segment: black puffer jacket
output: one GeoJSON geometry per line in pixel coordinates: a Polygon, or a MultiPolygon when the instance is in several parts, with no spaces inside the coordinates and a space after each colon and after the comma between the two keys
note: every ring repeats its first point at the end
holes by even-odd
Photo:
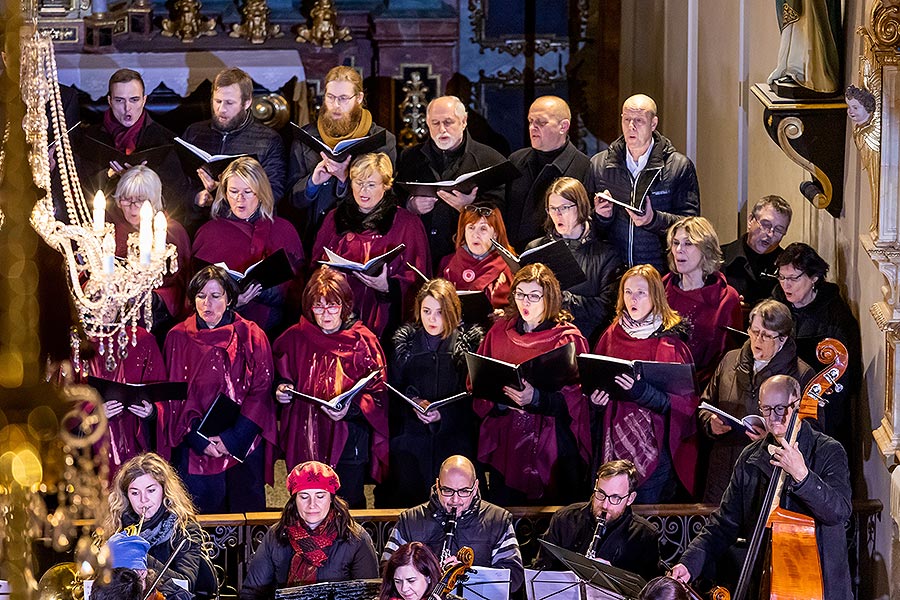
{"type": "Polygon", "coordinates": [[[775,269],[774,262],[784,249],[779,246],[769,253],[764,255],[755,255],[747,254],[749,249],[746,244],[747,234],[737,240],[722,246],[723,262],[720,269],[726,277],[728,284],[735,288],[742,297],[744,306],[751,308],[764,299],[771,297],[773,290],[777,285],[777,279],[773,276],[775,269]],[[751,258],[755,260],[755,265],[751,258]]]}
{"type": "MultiPolygon", "coordinates": [[[[660,574],[659,564],[659,532],[651,523],[642,517],[635,515],[629,506],[619,518],[608,524],[595,550],[595,556],[610,562],[613,566],[637,573],[648,580],[660,574]]],[[[580,502],[561,508],[552,517],[547,531],[543,539],[558,546],[584,555],[592,542],[597,523],[592,513],[590,502],[580,502]]],[[[532,568],[546,570],[566,570],[545,548],[541,547],[532,568]]]]}
{"type": "MultiPolygon", "coordinates": [[[[797,443],[809,470],[808,477],[798,485],[787,475],[782,507],[814,518],[816,539],[821,563],[825,600],[845,600],[853,598],[845,526],[851,515],[851,493],[847,455],[839,443],[803,421],[797,443]]],[[[751,443],[740,456],[721,505],[710,517],[701,533],[692,541],[680,561],[695,578],[700,574],[705,565],[721,559],[738,538],[749,539],[752,535],[773,470],[767,448],[776,441],[770,435],[751,443]]],[[[734,582],[717,581],[726,587],[734,582]]],[[[751,592],[750,597],[759,597],[751,592]]]]}
{"type": "MultiPolygon", "coordinates": [[[[592,346],[614,317],[619,280],[624,270],[624,263],[615,248],[610,244],[598,238],[595,228],[589,223],[580,239],[564,240],[587,277],[586,281],[563,291],[564,308],[572,313],[575,324],[592,346]]],[[[560,238],[555,232],[528,244],[527,249],[536,247],[560,238]]]]}
{"type": "MultiPolygon", "coordinates": [[[[719,408],[739,419],[751,414],[758,415],[759,389],[764,381],[775,375],[788,375],[798,380],[802,389],[815,374],[807,363],[797,357],[797,349],[793,338],[788,338],[782,348],[758,373],[754,373],[754,359],[749,340],[741,348],[732,350],[725,354],[703,394],[701,400],[719,408]]],[[[713,435],[710,422],[714,413],[702,409],[699,413],[701,429],[712,442],[709,454],[709,462],[704,499],[705,503],[716,504],[721,500],[738,457],[750,440],[743,432],[732,431],[720,436],[713,435]]]]}
{"type": "Polygon", "coordinates": [[[700,215],[700,201],[699,186],[694,166],[690,159],[676,151],[672,143],[658,132],[653,132],[654,145],[647,164],[635,180],[627,168],[625,139],[621,137],[614,141],[608,149],[591,158],[591,170],[586,186],[590,198],[597,192],[608,190],[615,199],[640,207],[646,195],[650,197],[654,215],[651,222],[641,227],[635,226],[624,208],[614,207],[612,217],[605,219],[594,216],[601,227],[600,235],[614,244],[619,250],[628,265],[651,264],[662,273],[667,271],[665,239],[666,230],[681,217],[700,215]]]}

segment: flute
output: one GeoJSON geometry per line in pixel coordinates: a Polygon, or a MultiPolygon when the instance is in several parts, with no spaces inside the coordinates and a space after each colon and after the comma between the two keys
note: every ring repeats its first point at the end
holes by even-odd
{"type": "Polygon", "coordinates": [[[441,566],[450,557],[451,551],[451,543],[455,535],[457,524],[457,509],[453,506],[445,530],[445,537],[440,557],[441,566]]]}
{"type": "Polygon", "coordinates": [[[590,545],[585,555],[586,558],[591,559],[596,558],[596,549],[599,542],[605,533],[607,512],[603,511],[598,517],[597,522],[590,545]]]}

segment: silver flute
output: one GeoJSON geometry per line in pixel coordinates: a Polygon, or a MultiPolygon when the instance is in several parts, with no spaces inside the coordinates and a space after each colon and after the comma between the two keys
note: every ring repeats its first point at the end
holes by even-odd
{"type": "Polygon", "coordinates": [[[596,558],[596,550],[599,542],[605,533],[607,517],[607,512],[602,511],[598,518],[590,545],[585,555],[586,558],[591,559],[596,558]]]}
{"type": "Polygon", "coordinates": [[[441,565],[451,556],[451,544],[456,532],[457,522],[457,509],[454,507],[451,511],[448,521],[445,527],[445,536],[440,557],[440,561],[441,565]]]}

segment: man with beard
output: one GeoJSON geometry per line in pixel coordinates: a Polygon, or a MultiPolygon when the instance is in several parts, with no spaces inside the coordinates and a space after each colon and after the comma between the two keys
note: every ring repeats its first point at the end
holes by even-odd
{"type": "MultiPolygon", "coordinates": [[[[601,559],[616,567],[640,574],[647,580],[659,574],[659,532],[649,521],[633,513],[631,506],[635,499],[638,476],[634,463],[627,460],[614,460],[601,465],[598,471],[593,493],[589,501],[576,503],[562,508],[553,515],[543,540],[585,556],[591,550],[595,558],[601,559]]],[[[534,562],[534,568],[544,570],[566,570],[542,545],[534,562]]]]}
{"type": "Polygon", "coordinates": [[[523,175],[508,184],[504,212],[504,219],[510,243],[521,253],[528,243],[544,235],[545,206],[545,192],[553,181],[560,177],[569,177],[584,182],[590,171],[590,159],[569,141],[568,133],[571,122],[571,112],[567,103],[557,96],[542,96],[533,102],[528,113],[528,126],[531,146],[515,151],[509,159],[523,175]]]}
{"type": "MultiPolygon", "coordinates": [[[[475,141],[466,133],[467,113],[465,105],[455,96],[443,96],[433,100],[427,105],[426,116],[430,137],[428,141],[404,150],[397,163],[396,181],[415,182],[432,182],[453,180],[462,175],[502,163],[505,159],[500,153],[490,147],[475,141]]],[[[457,230],[459,214],[465,207],[476,201],[502,207],[506,186],[502,185],[490,190],[473,189],[469,194],[454,192],[437,191],[437,196],[405,196],[400,189],[398,195],[400,201],[406,201],[409,210],[421,216],[427,232],[433,261],[436,268],[442,258],[455,252],[453,237],[457,230]]]]}
{"type": "Polygon", "coordinates": [[[103,190],[108,198],[113,195],[120,175],[131,166],[144,164],[158,174],[163,185],[163,195],[167,214],[177,219],[182,219],[189,199],[188,185],[173,147],[175,137],[172,132],[155,121],[145,109],[147,99],[144,83],[140,74],[132,69],[118,69],[110,78],[108,86],[108,102],[110,107],[103,115],[101,122],[87,127],[73,135],[72,145],[82,182],[91,195],[97,190],[103,190]],[[144,155],[145,159],[120,161],[121,155],[131,155],[154,149],[159,150],[144,155]]]}
{"type": "MultiPolygon", "coordinates": [[[[292,205],[303,212],[300,233],[305,249],[309,251],[325,215],[334,207],[338,200],[350,196],[349,166],[355,156],[349,156],[342,162],[333,161],[326,153],[314,150],[296,138],[291,145],[288,180],[292,205]]],[[[364,106],[363,79],[357,71],[347,66],[338,66],[331,69],[325,77],[324,102],[316,123],[306,124],[303,129],[332,148],[341,141],[371,136],[385,130],[373,122],[372,115],[364,106]]],[[[396,143],[394,134],[386,132],[386,144],[374,152],[386,153],[393,163],[396,159],[396,143]]]]}
{"type": "Polygon", "coordinates": [[[763,299],[771,297],[776,283],[776,261],[783,249],[779,244],[787,232],[792,218],[792,208],[781,196],[769,195],[762,198],[756,202],[747,221],[747,233],[739,239],[722,246],[723,262],[721,269],[729,284],[737,290],[747,311],[763,299]]]}
{"type": "MultiPolygon", "coordinates": [[[[189,126],[182,137],[186,141],[214,155],[236,155],[245,154],[253,156],[260,162],[269,180],[274,198],[278,201],[283,196],[286,173],[286,160],[285,151],[280,135],[272,129],[256,121],[250,111],[253,94],[253,82],[249,75],[239,68],[227,68],[218,73],[213,82],[211,105],[212,118],[189,126]]],[[[201,168],[195,172],[199,180],[194,179],[194,203],[196,207],[208,207],[214,199],[218,182],[207,169],[201,168]]]]}

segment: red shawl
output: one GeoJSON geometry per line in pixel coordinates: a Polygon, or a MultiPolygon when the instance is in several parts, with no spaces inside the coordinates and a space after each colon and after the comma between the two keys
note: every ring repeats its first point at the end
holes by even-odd
{"type": "Polygon", "coordinates": [[[478,260],[468,252],[464,246],[460,246],[455,253],[442,259],[440,269],[442,276],[454,284],[459,291],[478,290],[485,292],[494,308],[505,308],[509,303],[510,284],[512,280],[512,274],[507,264],[496,250],[489,253],[484,257],[478,260]]]}
{"type": "MultiPolygon", "coordinates": [[[[497,469],[503,475],[508,486],[527,494],[529,499],[539,498],[551,485],[551,474],[558,457],[555,417],[533,414],[514,408],[499,416],[489,415],[495,403],[482,399],[473,399],[473,409],[483,419],[480,429],[478,459],[497,469]]],[[[517,364],[574,341],[576,353],[588,352],[587,342],[577,328],[570,324],[559,324],[548,330],[519,334],[515,328],[516,318],[500,320],[490,329],[479,348],[478,353],[517,364]]],[[[586,462],[590,461],[590,440],[588,406],[582,394],[580,384],[562,388],[571,419],[571,430],[575,437],[581,456],[586,462]]]]}
{"type": "MultiPolygon", "coordinates": [[[[295,228],[285,219],[275,217],[274,222],[262,217],[252,222],[221,217],[207,222],[197,231],[193,246],[193,253],[196,258],[207,263],[225,262],[230,269],[243,272],[249,267],[283,247],[296,275],[305,259],[301,242],[295,228]]],[[[242,316],[265,328],[271,326],[268,322],[271,310],[268,306],[256,301],[252,301],[238,310],[242,316]]],[[[297,298],[302,287],[301,283],[296,279],[292,282],[287,282],[276,288],[284,299],[288,295],[292,285],[296,286],[297,298]]]]}
{"type": "MultiPolygon", "coordinates": [[[[328,248],[342,257],[353,261],[363,263],[392,249],[401,243],[405,243],[406,248],[387,265],[389,279],[399,282],[403,302],[402,309],[406,315],[413,302],[412,293],[418,277],[406,264],[408,262],[427,275],[430,271],[429,248],[425,231],[420,219],[403,208],[398,208],[391,226],[384,236],[371,229],[360,233],[348,232],[340,236],[336,230],[334,209],[325,217],[312,249],[311,256],[313,260],[326,259],[323,248],[328,248]]],[[[353,295],[355,312],[366,326],[378,336],[383,334],[390,316],[391,304],[389,297],[367,286],[351,274],[348,279],[353,295]]],[[[317,262],[312,268],[318,267],[317,262]]]]}
{"type": "MultiPolygon", "coordinates": [[[[167,242],[175,245],[177,252],[177,262],[178,268],[176,272],[165,277],[162,286],[154,290],[166,306],[170,314],[176,319],[182,319],[186,317],[190,309],[185,295],[191,269],[191,263],[192,255],[190,238],[182,225],[171,219],[167,219],[167,242]]],[[[117,205],[111,210],[107,212],[108,219],[115,225],[116,257],[126,257],[128,249],[127,244],[129,234],[137,231],[125,218],[117,205]]]]}
{"type": "MultiPolygon", "coordinates": [[[[696,468],[698,454],[696,420],[696,411],[700,401],[696,395],[684,396],[669,395],[671,408],[667,416],[641,408],[635,402],[618,402],[612,399],[604,412],[604,438],[614,424],[633,417],[628,416],[641,411],[649,414],[659,452],[662,448],[668,426],[669,448],[676,473],[684,486],[691,494],[695,494],[696,468]]],[[[623,330],[616,321],[603,334],[594,349],[594,353],[630,360],[649,360],[665,362],[688,363],[694,362],[689,349],[678,337],[668,335],[640,340],[632,337],[623,330]]],[[[642,480],[651,473],[642,473],[642,480]]]]}
{"type": "MultiPolygon", "coordinates": [[[[314,324],[302,317],[299,323],[291,327],[274,342],[273,349],[276,369],[280,377],[291,380],[299,391],[325,399],[347,390],[357,381],[374,370],[385,367],[384,355],[376,336],[359,320],[350,327],[332,334],[326,334],[314,324]]],[[[285,455],[286,464],[295,465],[312,459],[334,466],[340,458],[348,437],[348,427],[344,421],[334,421],[322,412],[318,405],[301,399],[294,399],[290,404],[283,406],[279,444],[285,455]]],[[[372,383],[352,400],[358,405],[371,428],[371,477],[380,482],[388,467],[388,433],[387,396],[382,377],[377,383],[372,383]]]]}
{"type": "MultiPolygon", "coordinates": [[[[88,374],[103,379],[124,383],[151,383],[167,381],[165,365],[161,353],[154,337],[142,327],[137,327],[137,346],[131,346],[131,332],[129,328],[128,354],[124,359],[119,359],[113,371],[106,371],[106,357],[96,354],[87,364],[88,374]]],[[[110,480],[114,476],[119,467],[132,457],[152,449],[147,444],[149,435],[147,424],[125,408],[121,413],[109,420],[106,436],[109,442],[109,454],[110,480]]]]}
{"type": "Polygon", "coordinates": [[[147,115],[146,111],[142,111],[141,115],[134,123],[131,127],[127,127],[116,120],[113,115],[112,108],[104,112],[103,121],[103,128],[113,137],[115,149],[129,156],[136,148],[138,139],[147,119],[147,115]]]}
{"type": "MultiPolygon", "coordinates": [[[[171,412],[167,413],[171,420],[166,427],[169,450],[179,445],[189,431],[193,421],[201,418],[220,392],[224,392],[241,405],[241,414],[261,428],[261,438],[273,445],[277,442],[275,402],[272,392],[274,370],[269,342],[262,330],[255,324],[236,315],[233,323],[212,329],[197,329],[196,315],[192,315],[172,329],[166,337],[165,354],[170,381],[188,381],[188,398],[171,412]]],[[[197,454],[191,449],[189,459],[189,473],[204,475],[219,474],[238,463],[231,457],[217,458],[197,454]]],[[[271,457],[267,451],[267,481],[272,484],[271,457]]],[[[262,442],[259,437],[252,443],[255,449],[262,442]]]]}

